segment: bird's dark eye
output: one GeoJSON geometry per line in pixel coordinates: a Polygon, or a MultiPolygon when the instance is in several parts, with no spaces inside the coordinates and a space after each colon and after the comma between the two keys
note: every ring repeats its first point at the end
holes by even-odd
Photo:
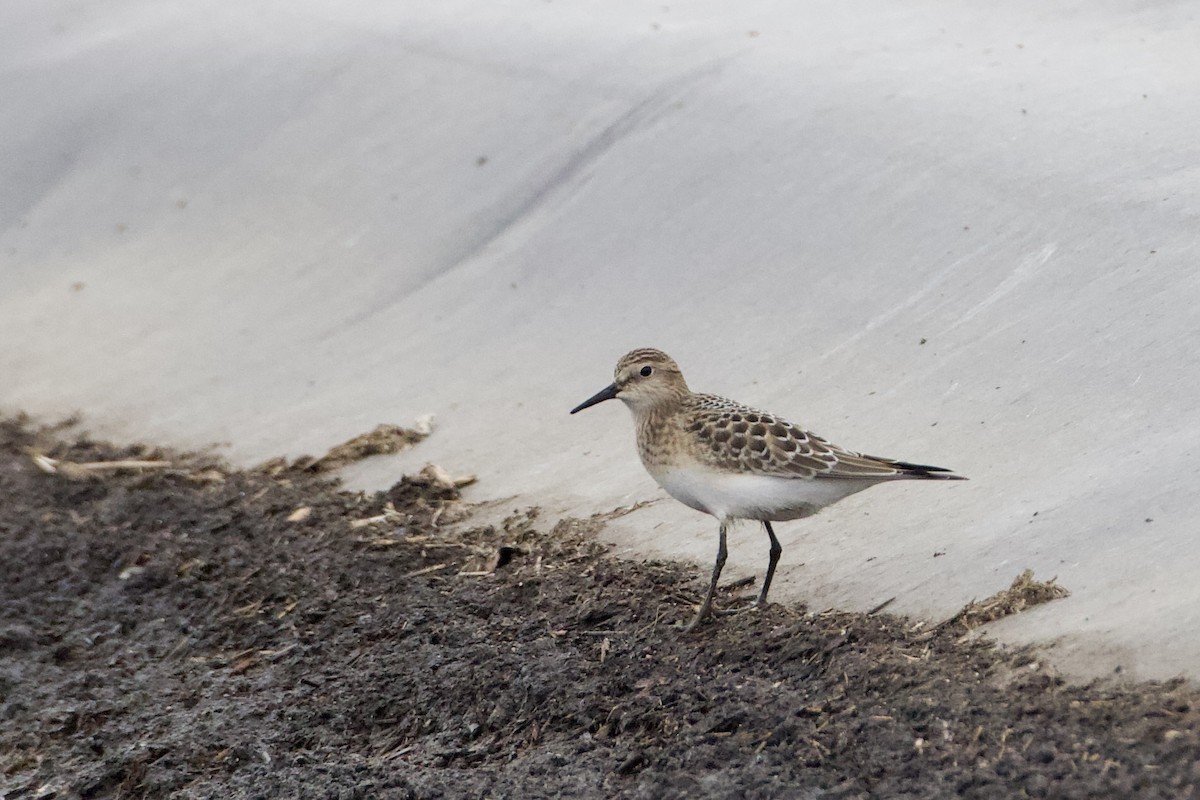
{"type": "Polygon", "coordinates": [[[650,366],[644,366],[640,371],[641,376],[646,377],[650,376],[654,369],[650,366]]]}

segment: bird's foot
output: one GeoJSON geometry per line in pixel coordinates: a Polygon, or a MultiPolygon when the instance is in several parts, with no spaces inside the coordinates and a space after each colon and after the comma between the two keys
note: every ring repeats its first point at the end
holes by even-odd
{"type": "Polygon", "coordinates": [[[766,609],[769,604],[757,600],[739,606],[722,610],[714,613],[724,616],[732,616],[750,612],[758,612],[766,609]]]}
{"type": "Polygon", "coordinates": [[[684,632],[691,633],[713,617],[730,617],[749,612],[757,612],[767,609],[768,603],[759,598],[746,604],[735,607],[719,609],[713,608],[711,605],[700,609],[693,619],[684,627],[684,632]]]}
{"type": "Polygon", "coordinates": [[[723,613],[714,609],[710,599],[703,603],[691,621],[684,628],[684,633],[691,633],[712,617],[723,613]]]}

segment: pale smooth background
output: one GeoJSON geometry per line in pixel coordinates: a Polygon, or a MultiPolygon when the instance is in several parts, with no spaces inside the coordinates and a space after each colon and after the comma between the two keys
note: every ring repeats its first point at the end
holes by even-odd
{"type": "MultiPolygon", "coordinates": [[[[661,496],[636,460],[628,414],[615,402],[569,418],[567,410],[606,384],[617,357],[634,346],[660,346],[678,359],[695,389],[720,393],[782,414],[849,448],[961,469],[970,483],[888,485],[854,497],[811,520],[778,526],[786,550],[775,597],[862,610],[896,595],[892,610],[938,619],[1003,587],[1025,567],[1068,586],[1073,596],[993,626],[1006,641],[1050,643],[1051,659],[1074,675],[1195,676],[1200,663],[1198,331],[1200,320],[1200,24],[1194,3],[1073,2],[742,2],[482,2],[122,0],[95,3],[8,0],[0,19],[0,409],[51,418],[79,410],[99,435],[193,447],[218,443],[237,464],[319,451],[378,424],[437,414],[436,434],[407,455],[359,464],[346,475],[351,486],[381,487],[428,461],[481,476],[469,499],[579,516],[661,496]]],[[[606,532],[625,555],[679,557],[712,563],[716,523],[666,499],[614,522],[606,532]]],[[[766,536],[748,524],[732,538],[730,577],[764,570],[766,536]]]]}

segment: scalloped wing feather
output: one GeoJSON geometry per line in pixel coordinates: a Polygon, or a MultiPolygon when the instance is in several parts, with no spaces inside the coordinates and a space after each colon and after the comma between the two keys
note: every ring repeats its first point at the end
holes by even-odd
{"type": "Polygon", "coordinates": [[[787,478],[811,478],[815,477],[881,479],[906,476],[902,464],[845,450],[777,416],[713,395],[692,395],[685,425],[698,444],[700,457],[715,467],[787,478]]]}

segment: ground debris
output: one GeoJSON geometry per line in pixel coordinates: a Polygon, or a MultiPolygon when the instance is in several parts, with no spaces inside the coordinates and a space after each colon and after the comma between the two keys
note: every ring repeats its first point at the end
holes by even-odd
{"type": "MultiPolygon", "coordinates": [[[[727,615],[691,635],[681,631],[708,576],[675,563],[618,561],[593,537],[604,518],[545,520],[536,508],[517,509],[496,525],[474,524],[453,480],[431,470],[376,494],[348,493],[320,475],[302,472],[279,477],[230,469],[212,459],[49,436],[24,422],[0,424],[0,796],[157,798],[565,796],[587,798],[778,797],[1105,797],[1180,798],[1197,795],[1200,693],[1183,683],[1072,687],[1047,671],[1013,667],[1012,654],[945,628],[881,613],[872,616],[777,606],[727,615]],[[33,447],[59,461],[170,460],[174,468],[106,473],[104,480],[66,481],[41,473],[24,450],[33,447]],[[221,481],[190,481],[195,469],[215,469],[221,481]]],[[[726,609],[737,603],[728,584],[719,596],[726,609]]]]}
{"type": "Polygon", "coordinates": [[[407,518],[397,510],[393,502],[388,501],[381,512],[365,518],[355,519],[350,521],[350,528],[355,529],[369,526],[382,525],[399,525],[407,518]]]}
{"type": "Polygon", "coordinates": [[[475,482],[476,478],[473,474],[454,479],[442,466],[428,464],[415,475],[405,475],[385,493],[392,507],[407,507],[410,512],[419,511],[425,522],[435,527],[440,522],[454,521],[457,517],[453,510],[460,509],[461,489],[475,482]],[[450,511],[450,518],[442,518],[450,511]]]}
{"type": "Polygon", "coordinates": [[[173,466],[167,461],[128,459],[79,463],[65,460],[55,459],[35,451],[31,455],[34,465],[47,474],[58,475],[71,479],[99,478],[103,475],[123,470],[135,471],[151,469],[164,469],[173,466]]]}
{"type": "Polygon", "coordinates": [[[941,625],[964,633],[985,624],[1023,611],[1031,607],[1068,596],[1070,592],[1055,583],[1054,578],[1044,582],[1034,580],[1033,570],[1026,569],[1014,579],[1009,588],[996,593],[982,601],[972,601],[941,625]]]}
{"type": "Polygon", "coordinates": [[[286,458],[280,457],[265,462],[257,467],[257,471],[273,476],[296,472],[317,473],[330,472],[372,456],[394,454],[407,450],[427,437],[432,430],[431,419],[421,417],[413,429],[391,424],[379,424],[372,431],[362,434],[332,448],[324,455],[318,458],[303,456],[289,462],[286,458]]]}
{"type": "Polygon", "coordinates": [[[312,510],[311,506],[301,506],[287,516],[287,521],[293,523],[301,523],[309,519],[312,514],[312,510]]]}

